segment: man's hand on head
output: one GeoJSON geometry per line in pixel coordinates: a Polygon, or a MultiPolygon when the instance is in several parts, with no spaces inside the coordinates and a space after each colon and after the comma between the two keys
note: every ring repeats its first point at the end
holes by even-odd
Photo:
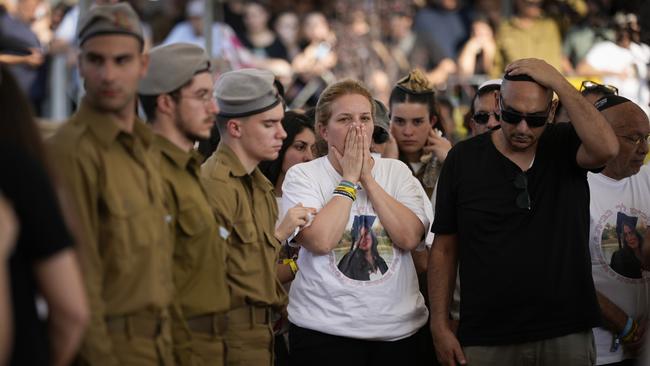
{"type": "Polygon", "coordinates": [[[564,83],[568,83],[559,71],[542,59],[528,58],[514,61],[508,65],[505,70],[505,73],[515,76],[518,75],[527,75],[542,85],[555,91],[564,83]]]}

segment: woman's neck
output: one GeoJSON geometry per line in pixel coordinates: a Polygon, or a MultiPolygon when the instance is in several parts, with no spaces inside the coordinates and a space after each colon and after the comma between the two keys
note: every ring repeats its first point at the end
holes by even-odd
{"type": "Polygon", "coordinates": [[[420,158],[422,154],[422,150],[419,151],[410,153],[404,153],[402,154],[407,162],[410,163],[418,163],[420,162],[420,158]]]}

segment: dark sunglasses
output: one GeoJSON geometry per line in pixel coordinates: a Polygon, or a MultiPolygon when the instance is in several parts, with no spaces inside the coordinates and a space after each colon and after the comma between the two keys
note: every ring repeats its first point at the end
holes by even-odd
{"type": "MultiPolygon", "coordinates": [[[[499,101],[501,112],[501,120],[506,123],[515,125],[519,124],[523,120],[525,120],[529,127],[540,127],[544,126],[547,122],[549,115],[548,113],[541,115],[540,114],[532,115],[524,114],[517,111],[511,110],[506,110],[503,105],[503,101],[501,97],[499,97],[499,101]]],[[[548,109],[550,110],[550,104],[548,109]]]]}
{"type": "Polygon", "coordinates": [[[591,92],[598,92],[605,95],[618,95],[619,91],[615,86],[605,84],[601,84],[594,82],[590,80],[584,80],[581,84],[580,88],[580,92],[586,91],[591,92]]]}
{"type": "Polygon", "coordinates": [[[527,187],[528,187],[527,178],[526,174],[524,172],[520,172],[515,178],[514,183],[515,188],[523,191],[517,195],[515,203],[518,208],[524,209],[531,210],[531,201],[529,193],[527,187]]]}
{"type": "Polygon", "coordinates": [[[489,119],[490,115],[494,114],[496,120],[499,121],[500,119],[500,115],[495,113],[485,112],[476,112],[472,117],[473,120],[478,124],[482,125],[487,124],[489,119]]]}

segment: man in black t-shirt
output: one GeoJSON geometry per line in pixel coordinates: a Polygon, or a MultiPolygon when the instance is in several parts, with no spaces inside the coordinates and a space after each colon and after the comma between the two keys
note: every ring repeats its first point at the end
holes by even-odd
{"type": "Polygon", "coordinates": [[[431,304],[431,327],[438,357],[443,365],[469,364],[474,365],[519,365],[528,361],[545,365],[592,365],[595,359],[591,327],[599,323],[600,316],[592,279],[588,243],[589,213],[589,192],[586,177],[587,170],[602,168],[618,151],[618,142],[609,124],[552,66],[538,59],[522,59],[508,65],[500,96],[501,128],[459,143],[449,153],[438,182],[435,221],[431,230],[436,234],[429,262],[429,293],[431,304]],[[448,320],[450,296],[458,264],[461,284],[460,323],[457,336],[451,331],[448,320]],[[573,124],[547,125],[553,118],[552,92],[557,94],[569,113],[573,124]]]}

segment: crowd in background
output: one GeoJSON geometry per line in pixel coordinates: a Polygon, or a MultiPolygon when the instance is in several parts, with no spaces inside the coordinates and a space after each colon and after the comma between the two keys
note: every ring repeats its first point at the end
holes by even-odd
{"type": "MultiPolygon", "coordinates": [[[[439,92],[440,98],[452,107],[451,116],[457,122],[459,129],[449,134],[463,136],[466,132],[460,123],[477,85],[486,80],[501,75],[506,64],[522,57],[541,57],[569,77],[586,77],[619,87],[621,94],[645,106],[650,102],[647,72],[650,50],[645,43],[650,36],[643,32],[644,13],[650,8],[641,1],[591,0],[524,0],[502,1],[487,0],[333,1],[233,1],[216,2],[211,51],[217,65],[216,73],[247,67],[270,69],[282,83],[288,104],[295,108],[314,106],[320,92],[333,81],[348,77],[363,81],[378,99],[386,104],[391,86],[410,69],[421,68],[439,92]]],[[[66,58],[68,83],[65,91],[72,113],[78,100],[80,84],[75,68],[77,51],[75,43],[79,6],[65,1],[55,2],[40,0],[3,0],[0,18],[0,61],[9,64],[22,87],[28,94],[39,116],[49,118],[52,100],[50,72],[62,72],[51,67],[54,56],[61,55],[66,58]]],[[[147,47],[183,41],[205,46],[203,18],[205,12],[202,0],[145,1],[129,0],[144,21],[147,47]]],[[[95,0],[96,4],[114,0],[95,0]]]]}
{"type": "MultiPolygon", "coordinates": [[[[0,0],[0,114],[0,167],[15,174],[0,174],[0,300],[11,285],[15,343],[7,350],[8,303],[0,303],[0,363],[9,355],[12,364],[68,364],[75,356],[78,360],[162,364],[174,357],[176,364],[195,364],[194,356],[231,364],[334,364],[343,346],[349,364],[456,364],[456,335],[464,348],[490,345],[500,327],[512,327],[502,344],[521,342],[516,310],[527,327],[546,326],[553,332],[541,336],[528,329],[531,342],[559,339],[569,332],[580,337],[558,341],[561,347],[598,359],[598,364],[635,365],[646,336],[648,286],[647,207],[650,172],[647,166],[650,47],[644,43],[645,3],[599,0],[419,1],[228,1],[216,4],[214,25],[204,27],[205,1],[129,1],[138,15],[126,4],[95,7],[76,30],[84,11],[77,5],[31,0],[0,0]],[[496,228],[507,235],[514,225],[523,238],[493,234],[494,243],[515,249],[497,272],[494,288],[478,285],[489,279],[477,261],[460,272],[463,288],[456,281],[456,267],[443,267],[443,259],[456,266],[455,254],[443,253],[458,234],[496,228]],[[491,217],[455,218],[456,182],[463,182],[459,193],[477,193],[489,209],[496,207],[487,188],[500,186],[507,195],[508,212],[525,218],[543,208],[535,223],[494,224],[491,217]],[[28,103],[41,119],[49,119],[53,56],[67,59],[67,101],[75,114],[42,146],[28,103]],[[621,196],[615,226],[587,238],[588,182],[596,187],[591,203],[621,196]],[[618,193],[587,180],[587,170],[604,168],[599,179],[641,183],[618,193]],[[485,311],[488,300],[503,313],[476,315],[479,341],[471,340],[467,309],[485,311]],[[549,167],[548,179],[563,193],[552,200],[536,172],[549,167]],[[621,276],[630,289],[598,278],[600,266],[621,276]],[[529,301],[542,292],[544,301],[558,301],[572,308],[546,312],[548,303],[529,301]],[[502,178],[498,167],[499,152],[515,164],[502,178]],[[210,55],[193,45],[206,46],[203,29],[212,29],[210,55]],[[496,149],[462,152],[483,142],[492,140],[496,149]],[[581,323],[568,330],[544,320],[566,320],[581,323]],[[548,278],[510,275],[551,269],[548,278]],[[459,323],[458,308],[461,288],[465,319],[459,323]],[[454,176],[469,164],[473,176],[454,176]],[[587,244],[590,250],[594,282],[589,276],[587,244]],[[135,116],[138,105],[149,126],[135,116]],[[38,292],[48,314],[33,299],[38,292]],[[565,231],[580,234],[576,245],[565,231]],[[567,171],[581,178],[561,180],[567,171]],[[132,348],[131,338],[148,341],[132,348]],[[567,253],[569,241],[581,250],[567,253]],[[557,220],[549,234],[546,220],[557,220]],[[502,285],[511,279],[522,288],[502,285]],[[564,79],[578,86],[584,98],[564,79]],[[48,318],[47,334],[40,320],[48,318]]],[[[591,226],[602,213],[591,205],[591,226]]],[[[603,205],[602,223],[612,212],[603,205]]],[[[540,364],[560,364],[545,358],[540,364]]]]}

